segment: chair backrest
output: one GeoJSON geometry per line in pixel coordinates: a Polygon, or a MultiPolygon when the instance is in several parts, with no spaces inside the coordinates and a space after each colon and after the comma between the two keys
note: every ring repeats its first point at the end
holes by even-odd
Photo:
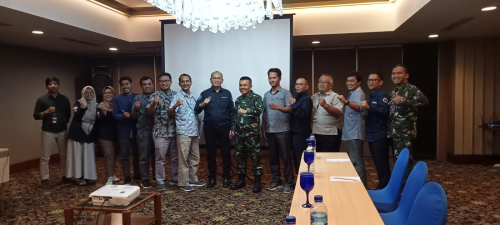
{"type": "Polygon", "coordinates": [[[418,162],[411,172],[406,183],[404,187],[399,205],[396,212],[406,219],[408,218],[412,209],[416,197],[421,189],[427,181],[428,173],[428,168],[425,162],[418,162]]]}
{"type": "Polygon", "coordinates": [[[401,190],[403,185],[403,181],[405,174],[406,173],[409,160],[409,152],[407,148],[404,148],[399,155],[398,159],[396,161],[394,168],[393,168],[390,180],[388,184],[384,189],[384,191],[386,191],[391,194],[392,201],[396,202],[400,195],[401,190]]]}
{"type": "Polygon", "coordinates": [[[437,183],[433,182],[429,182],[422,187],[417,196],[414,203],[406,224],[407,225],[419,225],[423,224],[428,225],[442,225],[446,224],[447,216],[448,203],[446,194],[441,186],[437,183]]]}

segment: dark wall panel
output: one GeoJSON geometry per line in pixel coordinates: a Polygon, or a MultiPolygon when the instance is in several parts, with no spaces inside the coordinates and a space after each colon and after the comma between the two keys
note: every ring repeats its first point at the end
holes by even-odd
{"type": "Polygon", "coordinates": [[[155,75],[154,70],[154,58],[153,54],[148,56],[120,56],[120,76],[122,77],[127,76],[132,78],[133,82],[133,92],[138,93],[142,93],[142,89],[141,89],[139,81],[141,77],[145,76],[149,76],[154,80],[155,75]]]}
{"type": "Polygon", "coordinates": [[[318,92],[318,81],[321,75],[326,73],[332,75],[334,79],[333,91],[339,94],[343,95],[348,96],[348,91],[345,83],[347,74],[351,71],[356,70],[356,49],[352,48],[348,49],[342,49],[320,50],[314,50],[314,92],[318,92]]]}
{"type": "Polygon", "coordinates": [[[312,93],[311,87],[312,71],[312,51],[310,50],[296,50],[298,51],[293,51],[293,63],[292,61],[293,68],[292,66],[293,72],[292,77],[290,80],[291,87],[290,88],[292,92],[293,96],[295,96],[296,92],[294,87],[295,81],[299,78],[307,78],[309,81],[309,95],[313,94],[312,93]]]}
{"type": "Polygon", "coordinates": [[[403,62],[408,68],[409,78],[409,82],[415,85],[425,94],[429,101],[429,105],[419,108],[418,114],[417,131],[417,139],[414,145],[415,150],[414,155],[417,158],[424,158],[435,159],[437,154],[437,123],[438,81],[438,43],[425,43],[423,44],[409,44],[403,46],[403,62]]]}
{"type": "Polygon", "coordinates": [[[378,70],[383,74],[384,78],[384,83],[382,88],[386,93],[390,93],[395,87],[391,79],[391,75],[394,65],[402,63],[402,46],[397,46],[395,47],[382,47],[360,48],[358,50],[358,70],[363,76],[363,78],[361,86],[364,91],[366,95],[367,99],[369,99],[370,91],[367,86],[367,82],[369,74],[374,70],[378,70]]]}

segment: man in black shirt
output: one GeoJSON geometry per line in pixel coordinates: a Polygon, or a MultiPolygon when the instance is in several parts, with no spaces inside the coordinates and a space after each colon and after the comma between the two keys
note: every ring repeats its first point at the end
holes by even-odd
{"type": "Polygon", "coordinates": [[[216,161],[217,143],[220,145],[222,157],[223,157],[223,187],[228,188],[231,184],[229,179],[231,163],[231,157],[229,143],[229,138],[231,127],[231,120],[234,114],[234,105],[230,91],[221,87],[223,80],[223,75],[218,71],[216,71],[211,74],[210,80],[212,87],[202,92],[194,109],[196,114],[201,113],[204,109],[204,131],[207,150],[207,158],[209,173],[209,181],[207,187],[212,189],[216,184],[216,174],[217,168],[216,161]]]}
{"type": "Polygon", "coordinates": [[[56,147],[59,151],[61,171],[62,176],[61,183],[67,183],[71,182],[65,176],[66,172],[67,132],[67,124],[70,120],[71,114],[71,106],[68,98],[58,92],[59,84],[59,79],[55,77],[48,77],[45,82],[48,93],[38,98],[36,103],[33,116],[35,120],[42,120],[42,155],[40,159],[41,184],[41,188],[46,189],[50,188],[49,177],[49,162],[52,150],[56,147]]]}

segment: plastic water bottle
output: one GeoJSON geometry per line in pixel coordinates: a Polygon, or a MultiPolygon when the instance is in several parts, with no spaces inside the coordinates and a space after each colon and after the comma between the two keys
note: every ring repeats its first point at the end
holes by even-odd
{"type": "Polygon", "coordinates": [[[323,196],[321,195],[315,195],[314,198],[315,202],[312,207],[310,211],[311,221],[311,225],[327,225],[328,221],[327,214],[327,209],[325,205],[323,203],[323,196]]]}
{"type": "MultiPolygon", "coordinates": [[[[311,133],[310,137],[307,139],[306,140],[306,141],[308,144],[307,150],[311,150],[314,151],[314,155],[316,156],[316,141],[314,135],[314,133],[311,133]]],[[[310,172],[315,172],[315,163],[313,162],[310,166],[310,172]]]]}
{"type": "Polygon", "coordinates": [[[296,220],[295,216],[286,216],[286,224],[296,224],[296,220]]]}

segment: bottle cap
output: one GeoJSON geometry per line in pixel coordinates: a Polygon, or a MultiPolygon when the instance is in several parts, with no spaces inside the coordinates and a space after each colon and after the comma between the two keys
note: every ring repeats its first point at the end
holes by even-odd
{"type": "Polygon", "coordinates": [[[296,224],[296,220],[295,216],[286,216],[286,223],[289,224],[296,224]]]}
{"type": "Polygon", "coordinates": [[[317,202],[323,202],[323,196],[321,195],[315,195],[314,197],[314,201],[317,202]]]}

